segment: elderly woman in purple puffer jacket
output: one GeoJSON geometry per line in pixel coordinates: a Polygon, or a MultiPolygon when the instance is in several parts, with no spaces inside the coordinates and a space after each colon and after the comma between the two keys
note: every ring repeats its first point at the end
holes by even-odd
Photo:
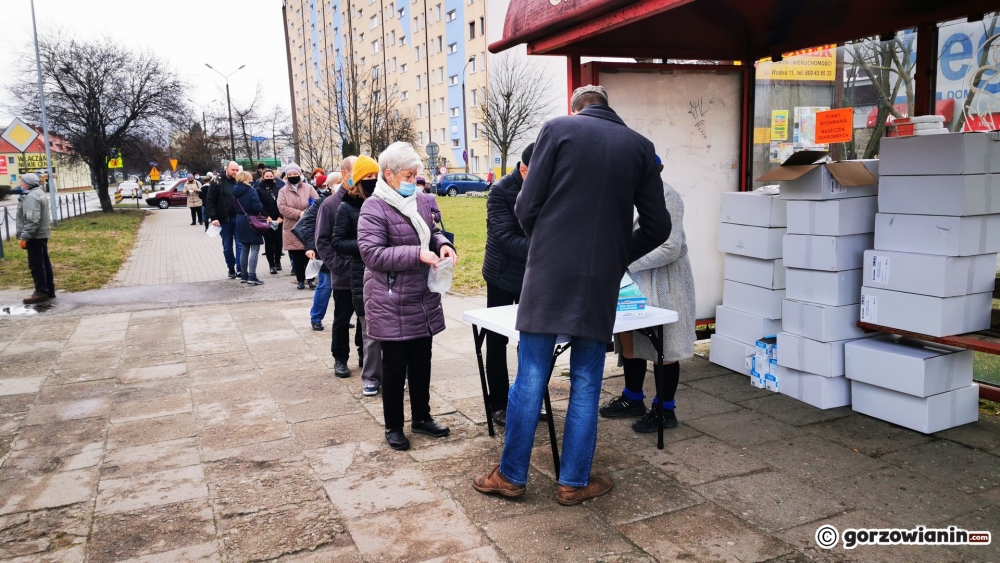
{"type": "Polygon", "coordinates": [[[434,421],[430,416],[429,397],[432,337],[446,328],[440,294],[430,291],[427,282],[428,274],[440,261],[449,257],[457,261],[456,251],[434,222],[427,198],[417,197],[415,179],[422,167],[420,157],[409,143],[397,142],[384,149],[379,158],[380,174],[372,196],[367,198],[361,208],[358,221],[358,245],[366,270],[364,277],[364,298],[367,335],[381,343],[383,359],[383,408],[387,441],[392,449],[405,450],[410,446],[403,430],[403,401],[404,383],[408,378],[412,418],[411,431],[438,437],[448,436],[450,430],[434,421]]]}

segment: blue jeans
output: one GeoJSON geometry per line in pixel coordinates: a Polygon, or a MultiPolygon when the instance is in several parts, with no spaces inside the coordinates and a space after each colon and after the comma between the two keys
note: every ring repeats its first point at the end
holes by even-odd
{"type": "Polygon", "coordinates": [[[220,236],[222,240],[223,252],[227,267],[231,269],[238,268],[238,262],[237,257],[242,254],[242,246],[235,237],[236,226],[234,221],[224,222],[219,221],[221,229],[220,236]]]}
{"type": "MultiPolygon", "coordinates": [[[[556,342],[556,335],[527,333],[521,332],[519,345],[517,378],[510,389],[507,410],[505,443],[500,463],[500,473],[510,482],[519,485],[526,485],[532,448],[539,419],[539,413],[552,368],[552,356],[556,342]]],[[[584,487],[589,483],[591,467],[596,446],[598,411],[607,344],[574,336],[571,340],[570,365],[571,390],[564,431],[563,446],[560,462],[560,484],[575,487],[584,487]]]]}
{"type": "Polygon", "coordinates": [[[312,306],[310,311],[311,323],[317,323],[322,322],[326,314],[332,291],[332,280],[330,272],[324,272],[322,269],[318,275],[318,285],[315,291],[312,306]]]}

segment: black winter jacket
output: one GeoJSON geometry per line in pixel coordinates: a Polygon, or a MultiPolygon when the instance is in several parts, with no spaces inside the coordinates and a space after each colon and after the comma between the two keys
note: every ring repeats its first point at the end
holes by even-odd
{"type": "Polygon", "coordinates": [[[263,207],[263,213],[272,220],[277,220],[281,215],[276,200],[268,189],[264,186],[259,184],[255,186],[258,197],[263,207]]]}
{"type": "Polygon", "coordinates": [[[329,192],[313,201],[312,205],[304,211],[302,215],[291,232],[301,241],[306,250],[316,250],[315,233],[317,213],[320,205],[329,195],[329,192]]]}
{"type": "Polygon", "coordinates": [[[364,316],[364,304],[363,293],[365,266],[362,260],[357,239],[357,229],[360,210],[364,200],[361,198],[345,194],[342,202],[337,212],[332,239],[332,248],[345,260],[350,261],[350,277],[353,302],[355,310],[360,316],[364,316]]]}
{"type": "Polygon", "coordinates": [[[487,239],[482,271],[483,278],[490,284],[494,285],[507,292],[520,295],[522,287],[529,247],[529,240],[514,214],[514,207],[522,186],[523,180],[519,171],[519,162],[512,172],[493,184],[487,199],[487,239]]]}
{"type": "Polygon", "coordinates": [[[225,175],[219,183],[213,184],[209,191],[208,199],[204,200],[206,217],[210,221],[217,220],[221,223],[227,223],[234,219],[238,213],[235,203],[233,192],[236,185],[236,181],[225,175]]]}

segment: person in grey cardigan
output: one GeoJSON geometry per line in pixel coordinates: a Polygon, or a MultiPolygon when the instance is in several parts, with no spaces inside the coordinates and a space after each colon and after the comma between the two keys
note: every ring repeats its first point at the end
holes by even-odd
{"type": "Polygon", "coordinates": [[[24,304],[40,303],[56,297],[52,267],[48,253],[48,241],[51,236],[50,219],[50,204],[48,196],[40,185],[39,176],[33,173],[27,173],[21,176],[21,186],[27,192],[19,197],[16,215],[16,231],[20,247],[27,251],[28,264],[33,280],[35,289],[32,295],[23,299],[24,304]]]}
{"type": "Polygon", "coordinates": [[[631,425],[636,432],[648,433],[657,431],[658,404],[662,401],[664,408],[664,428],[673,428],[677,426],[674,397],[679,381],[679,361],[692,357],[695,339],[695,288],[683,228],[683,203],[678,193],[664,181],[663,186],[666,207],[670,215],[672,228],[669,239],[653,251],[630,264],[627,271],[650,305],[676,311],[679,317],[677,322],[663,326],[663,344],[665,386],[653,400],[653,408],[647,413],[644,401],[643,385],[648,361],[657,362],[657,353],[648,337],[638,332],[622,333],[615,336],[616,351],[621,354],[624,370],[625,386],[621,395],[603,406],[599,412],[602,417],[609,418],[642,417],[631,425]]]}

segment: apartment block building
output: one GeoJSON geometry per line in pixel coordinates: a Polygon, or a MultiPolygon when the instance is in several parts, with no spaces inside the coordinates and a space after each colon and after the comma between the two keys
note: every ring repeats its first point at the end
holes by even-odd
{"type": "MultiPolygon", "coordinates": [[[[487,31],[490,24],[502,27],[506,0],[498,22],[490,22],[486,0],[285,0],[283,8],[295,135],[299,140],[298,158],[306,165],[337,163],[341,157],[341,141],[337,131],[338,109],[333,93],[338,86],[358,89],[371,88],[369,80],[380,80],[385,94],[392,99],[392,113],[411,120],[415,146],[426,159],[427,144],[432,141],[439,146],[439,160],[452,171],[465,171],[463,152],[468,147],[468,171],[485,175],[494,164],[500,165],[483,133],[476,108],[483,102],[489,62],[487,31]],[[361,75],[356,81],[343,82],[344,69],[351,69],[361,75]],[[461,88],[465,81],[465,103],[461,88]]],[[[361,152],[368,153],[370,148],[362,145],[361,152]]]]}

